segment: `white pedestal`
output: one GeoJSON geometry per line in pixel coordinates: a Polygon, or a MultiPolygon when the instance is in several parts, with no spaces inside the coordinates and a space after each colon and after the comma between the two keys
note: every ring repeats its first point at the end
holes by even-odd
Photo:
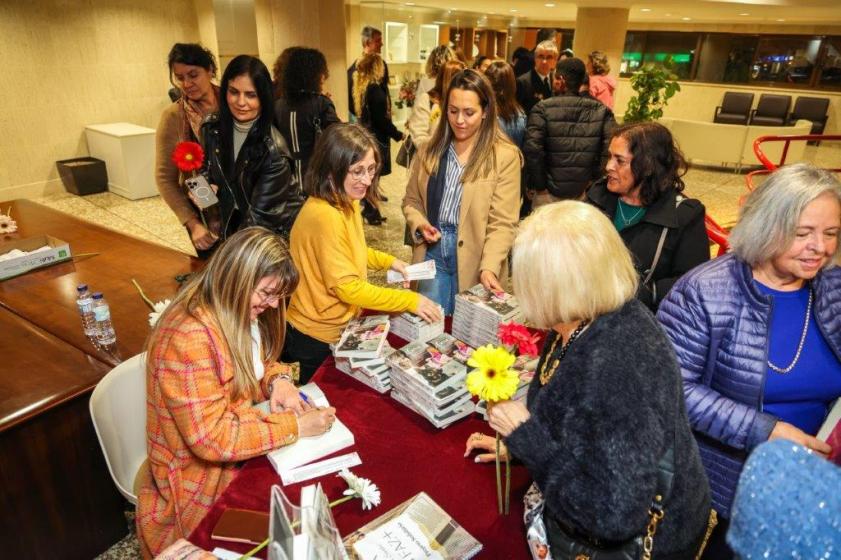
{"type": "Polygon", "coordinates": [[[110,123],[86,126],[86,134],[90,155],[104,161],[107,169],[110,191],[129,199],[134,200],[158,195],[154,175],[155,153],[155,130],[130,123],[110,123]]]}

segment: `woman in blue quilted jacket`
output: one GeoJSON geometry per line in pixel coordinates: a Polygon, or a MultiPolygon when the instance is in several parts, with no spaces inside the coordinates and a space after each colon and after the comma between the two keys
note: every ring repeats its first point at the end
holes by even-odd
{"type": "MultiPolygon", "coordinates": [[[[838,234],[841,227],[841,183],[830,173],[804,163],[781,168],[750,195],[730,236],[732,253],[697,267],[678,281],[661,304],[657,315],[676,349],[681,366],[688,414],[711,485],[714,506],[724,520],[728,519],[737,481],[747,455],[762,442],[779,438],[791,440],[825,456],[831,451],[828,445],[815,437],[834,400],[841,396],[841,270],[837,266],[839,254],[838,234]]],[[[708,550],[711,558],[733,557],[724,543],[727,521],[718,528],[708,550]]]]}

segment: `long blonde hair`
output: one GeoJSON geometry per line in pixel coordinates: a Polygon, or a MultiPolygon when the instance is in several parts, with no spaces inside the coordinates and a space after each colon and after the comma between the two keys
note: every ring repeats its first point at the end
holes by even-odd
{"type": "MultiPolygon", "coordinates": [[[[252,295],[262,278],[277,276],[280,280],[280,303],[277,308],[269,308],[259,315],[258,321],[261,337],[263,362],[276,362],[282,350],[286,325],[284,299],[294,291],[299,278],[287,244],[283,238],[263,227],[250,227],[239,231],[227,239],[216,251],[202,271],[194,274],[178,293],[159,319],[147,342],[147,356],[154,356],[159,346],[166,338],[161,329],[173,315],[186,313],[200,322],[211,321],[219,331],[230,355],[233,366],[233,399],[260,397],[260,387],[254,371],[250,315],[252,295]]],[[[152,374],[154,360],[148,359],[148,373],[152,374]]]]}
{"type": "Polygon", "coordinates": [[[353,74],[353,98],[357,116],[362,115],[367,88],[373,84],[380,84],[385,74],[385,66],[383,60],[379,54],[375,53],[371,53],[362,56],[357,62],[356,66],[356,70],[353,74]]]}
{"type": "Polygon", "coordinates": [[[421,154],[421,162],[426,173],[431,176],[437,173],[440,161],[454,137],[448,118],[449,96],[454,88],[475,92],[484,111],[484,116],[477,132],[478,137],[470,155],[462,176],[462,182],[468,182],[490,175],[496,168],[496,155],[494,147],[497,142],[512,144],[498,124],[496,102],[492,87],[486,76],[475,70],[466,69],[455,74],[449,84],[441,106],[442,116],[432,137],[421,154]]]}

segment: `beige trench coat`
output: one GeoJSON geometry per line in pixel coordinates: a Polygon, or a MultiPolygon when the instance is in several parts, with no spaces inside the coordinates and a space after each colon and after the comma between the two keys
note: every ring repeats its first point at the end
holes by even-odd
{"type": "MultiPolygon", "coordinates": [[[[463,291],[478,283],[480,270],[488,270],[496,274],[503,286],[507,285],[507,258],[512,246],[519,217],[522,156],[518,148],[509,142],[498,140],[494,147],[496,158],[495,170],[488,176],[464,183],[459,218],[457,249],[458,277],[459,291],[463,291]]],[[[412,234],[422,225],[429,222],[426,212],[428,175],[423,169],[419,157],[415,157],[413,163],[402,207],[409,229],[412,234]]],[[[413,247],[413,263],[422,262],[426,256],[427,245],[422,240],[413,247]]]]}

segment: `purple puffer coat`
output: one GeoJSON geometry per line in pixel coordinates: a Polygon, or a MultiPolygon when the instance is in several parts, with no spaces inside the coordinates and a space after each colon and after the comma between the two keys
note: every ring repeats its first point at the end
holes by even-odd
{"type": "MultiPolygon", "coordinates": [[[[699,266],[681,278],[661,303],[657,316],[674,346],[681,366],[688,415],[711,486],[713,505],[720,515],[727,518],[744,460],[755,447],[769,438],[778,418],[762,411],[768,349],[768,333],[772,309],[772,297],[763,294],[753,285],[750,267],[734,255],[730,254],[699,266]]],[[[835,267],[821,272],[812,282],[814,293],[813,313],[821,333],[836,356],[841,362],[841,268],[835,267]]]]}

